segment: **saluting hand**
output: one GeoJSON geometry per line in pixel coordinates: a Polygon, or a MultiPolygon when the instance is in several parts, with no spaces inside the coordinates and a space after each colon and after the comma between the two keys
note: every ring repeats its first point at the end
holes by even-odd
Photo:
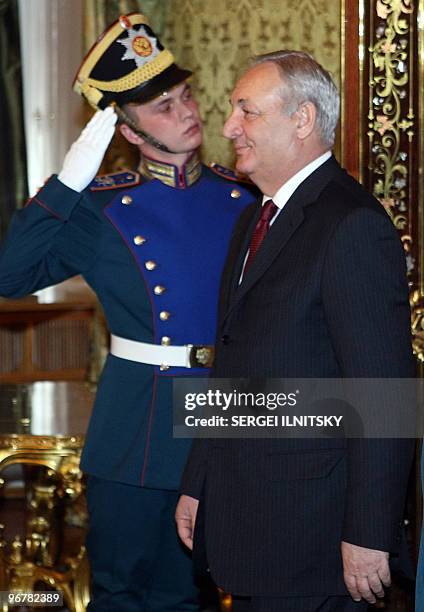
{"type": "Polygon", "coordinates": [[[80,192],[87,187],[96,175],[105,154],[107,148],[113,136],[117,119],[117,115],[112,107],[107,107],[105,110],[96,112],[84,129],[79,137],[72,145],[65,157],[63,167],[57,178],[64,184],[75,191],[80,192]]]}

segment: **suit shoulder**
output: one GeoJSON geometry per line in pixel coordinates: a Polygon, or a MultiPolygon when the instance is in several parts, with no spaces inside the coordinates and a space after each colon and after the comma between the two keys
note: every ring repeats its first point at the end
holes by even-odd
{"type": "Polygon", "coordinates": [[[138,172],[129,170],[125,170],[115,173],[100,175],[96,176],[90,184],[89,189],[94,192],[101,191],[106,191],[137,186],[141,183],[141,177],[138,172]]]}
{"type": "Polygon", "coordinates": [[[350,240],[354,235],[356,240],[362,240],[363,236],[384,236],[394,239],[400,243],[400,237],[385,206],[353,178],[346,174],[346,180],[330,182],[321,194],[319,209],[316,211],[326,229],[327,234],[333,238],[338,237],[343,240],[350,240]]]}
{"type": "Polygon", "coordinates": [[[339,178],[329,182],[326,186],[321,194],[321,198],[323,202],[323,207],[331,208],[331,215],[338,211],[342,216],[349,215],[355,211],[361,210],[371,212],[371,211],[389,219],[389,215],[384,205],[372,194],[363,187],[357,180],[350,176],[347,172],[343,171],[343,175],[339,178]]]}

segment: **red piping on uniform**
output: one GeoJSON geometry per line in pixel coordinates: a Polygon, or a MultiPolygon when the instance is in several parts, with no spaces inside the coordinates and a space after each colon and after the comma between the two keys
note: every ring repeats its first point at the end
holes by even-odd
{"type": "Polygon", "coordinates": [[[63,221],[65,221],[65,218],[59,215],[59,214],[52,210],[46,205],[35,197],[29,202],[28,201],[28,205],[32,202],[34,202],[46,210],[53,216],[63,221]]]}
{"type": "MultiPolygon", "coordinates": [[[[124,243],[127,247],[135,262],[143,281],[147,295],[151,305],[153,336],[156,340],[155,311],[154,304],[150,290],[143,273],[143,271],[130,245],[117,225],[115,224],[114,220],[107,216],[106,211],[115,201],[115,199],[103,209],[103,213],[114,227],[121,237],[124,243]]],[[[146,437],[146,442],[143,467],[142,468],[141,484],[143,484],[145,475],[148,457],[147,455],[150,447],[150,442],[151,424],[153,420],[154,406],[154,402],[156,395],[156,391],[157,375],[154,369],[153,370],[154,377],[151,404],[150,408],[149,421],[146,437]]]]}
{"type": "Polygon", "coordinates": [[[155,406],[157,381],[158,379],[156,372],[154,370],[154,376],[152,394],[147,432],[146,441],[142,472],[141,477],[141,486],[144,486],[144,481],[147,469],[148,461],[148,456],[150,448],[150,437],[153,419],[154,410],[155,406]]]}

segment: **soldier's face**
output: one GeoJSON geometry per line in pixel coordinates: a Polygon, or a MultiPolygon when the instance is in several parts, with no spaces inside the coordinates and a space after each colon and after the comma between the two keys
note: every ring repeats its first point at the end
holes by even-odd
{"type": "Polygon", "coordinates": [[[176,153],[191,153],[201,145],[202,139],[202,126],[197,103],[192,94],[190,84],[184,82],[157,98],[145,104],[133,106],[132,110],[140,127],[158,140],[162,142],[172,151],[176,153]]]}

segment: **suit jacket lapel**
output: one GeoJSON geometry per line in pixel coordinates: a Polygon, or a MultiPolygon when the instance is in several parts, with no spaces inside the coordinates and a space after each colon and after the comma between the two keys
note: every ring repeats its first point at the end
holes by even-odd
{"type": "Polygon", "coordinates": [[[240,285],[239,280],[246,253],[250,242],[253,231],[260,214],[260,208],[255,214],[243,239],[239,244],[239,252],[235,264],[232,269],[232,279],[227,312],[225,318],[229,315],[237,304],[265,272],[302,222],[304,218],[304,208],[315,201],[328,182],[334,177],[335,173],[342,173],[343,171],[333,156],[315,171],[297,188],[284,207],[271,227],[269,232],[245,275],[240,285]]]}
{"type": "Polygon", "coordinates": [[[231,266],[231,282],[229,300],[231,300],[238,289],[239,285],[239,281],[245,258],[254,229],[259,219],[261,212],[261,208],[262,198],[257,204],[254,213],[249,222],[248,225],[245,225],[242,232],[241,239],[235,246],[236,251],[235,258],[231,266]]]}
{"type": "Polygon", "coordinates": [[[218,320],[221,320],[226,312],[234,292],[237,285],[236,278],[240,278],[233,272],[239,269],[242,264],[244,255],[242,255],[243,251],[248,248],[243,246],[250,235],[250,228],[256,224],[258,216],[260,213],[260,203],[259,201],[246,208],[237,223],[229,246],[228,253],[223,272],[220,291],[219,308],[219,315],[218,320]]]}

